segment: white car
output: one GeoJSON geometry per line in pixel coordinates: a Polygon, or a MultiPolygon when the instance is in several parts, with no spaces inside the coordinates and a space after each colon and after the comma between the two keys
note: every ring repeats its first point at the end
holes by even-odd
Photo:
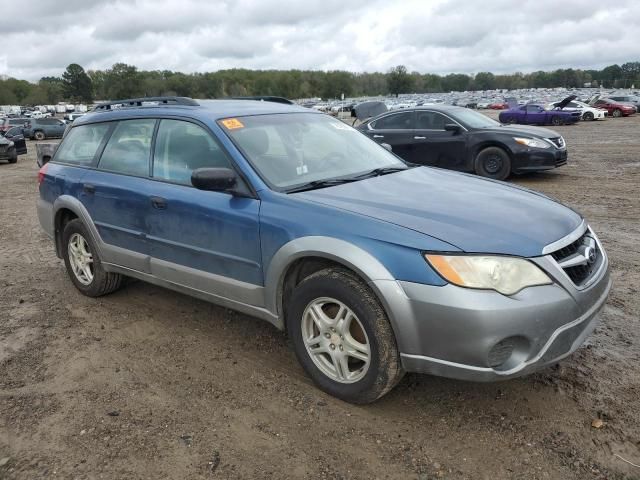
{"type": "Polygon", "coordinates": [[[560,107],[563,110],[571,112],[579,111],[581,114],[581,119],[586,121],[605,119],[607,115],[607,111],[602,109],[595,108],[587,104],[577,100],[571,100],[562,107],[561,104],[565,103],[565,100],[551,103],[546,107],[549,111],[560,107]]]}

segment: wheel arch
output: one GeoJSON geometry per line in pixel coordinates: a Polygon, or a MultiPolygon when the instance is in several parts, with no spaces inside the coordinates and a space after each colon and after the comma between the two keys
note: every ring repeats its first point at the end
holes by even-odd
{"type": "Polygon", "coordinates": [[[284,323],[286,304],[285,300],[297,284],[309,275],[319,270],[332,266],[339,266],[352,272],[371,288],[385,310],[393,326],[394,322],[386,300],[374,282],[380,280],[395,281],[394,277],[379,260],[363,249],[346,241],[329,237],[317,236],[310,236],[293,240],[281,247],[272,258],[267,271],[265,285],[265,303],[268,310],[276,314],[281,323],[280,327],[284,329],[284,323]]]}
{"type": "Polygon", "coordinates": [[[62,233],[67,222],[76,218],[80,219],[87,228],[100,255],[102,242],[97,230],[88,212],[81,202],[74,197],[67,195],[62,195],[55,200],[53,208],[54,228],[54,235],[55,247],[57,255],[62,259],[62,233]]]}

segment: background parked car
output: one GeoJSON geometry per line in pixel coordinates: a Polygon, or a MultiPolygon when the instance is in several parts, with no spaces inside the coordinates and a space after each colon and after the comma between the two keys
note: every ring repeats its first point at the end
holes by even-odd
{"type": "Polygon", "coordinates": [[[560,110],[546,110],[543,106],[536,104],[529,104],[521,106],[517,106],[501,112],[499,116],[500,123],[515,123],[529,125],[555,125],[555,126],[574,123],[580,120],[581,115],[577,112],[572,112],[560,110]]]}
{"type": "Polygon", "coordinates": [[[509,105],[505,102],[495,102],[488,105],[489,110],[490,109],[497,110],[501,110],[508,109],[509,107],[509,105]]]}
{"type": "Polygon", "coordinates": [[[25,136],[31,139],[39,140],[43,140],[47,138],[61,138],[63,135],[67,125],[66,123],[59,119],[53,118],[45,118],[41,119],[30,119],[25,127],[25,136]]]}
{"type": "Polygon", "coordinates": [[[410,163],[473,172],[486,177],[503,180],[513,173],[547,170],[566,164],[567,152],[564,140],[559,134],[551,130],[533,127],[504,126],[482,114],[465,108],[441,105],[433,105],[384,113],[360,125],[358,129],[375,141],[390,145],[394,153],[410,163]]]}
{"type": "Polygon", "coordinates": [[[18,155],[22,155],[27,153],[26,141],[20,127],[13,127],[7,131],[0,132],[0,160],[5,160],[11,163],[17,163],[18,155]]]}
{"type": "Polygon", "coordinates": [[[599,98],[592,103],[592,106],[603,109],[607,110],[609,116],[616,117],[629,116],[635,114],[637,110],[633,105],[619,102],[608,98],[599,98]]]}
{"type": "Polygon", "coordinates": [[[636,111],[640,110],[640,97],[633,95],[612,95],[607,98],[615,101],[624,103],[631,104],[636,107],[636,111]]]}
{"type": "Polygon", "coordinates": [[[64,116],[64,119],[67,124],[73,123],[76,119],[81,117],[85,114],[81,113],[69,113],[64,116]]]}
{"type": "Polygon", "coordinates": [[[579,112],[582,120],[589,121],[605,119],[607,115],[607,111],[603,109],[592,107],[585,103],[577,100],[573,100],[562,106],[563,101],[554,102],[548,105],[548,110],[552,110],[556,108],[570,112],[579,112]]]}
{"type": "Polygon", "coordinates": [[[27,118],[2,118],[0,121],[0,132],[5,132],[13,127],[18,126],[22,127],[30,120],[27,118]]]}

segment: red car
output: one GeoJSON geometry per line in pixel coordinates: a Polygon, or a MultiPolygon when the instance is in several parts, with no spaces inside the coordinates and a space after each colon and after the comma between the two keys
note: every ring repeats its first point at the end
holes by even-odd
{"type": "Polygon", "coordinates": [[[503,110],[509,108],[509,105],[505,102],[496,102],[491,104],[487,107],[490,109],[497,110],[503,110]]]}
{"type": "Polygon", "coordinates": [[[617,102],[613,100],[605,98],[602,98],[595,101],[592,105],[596,108],[607,110],[609,116],[617,117],[633,115],[637,112],[636,107],[630,104],[623,103],[617,102]]]}

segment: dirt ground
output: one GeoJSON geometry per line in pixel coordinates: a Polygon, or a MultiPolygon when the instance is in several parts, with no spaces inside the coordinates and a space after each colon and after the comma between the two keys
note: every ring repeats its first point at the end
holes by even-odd
{"type": "Polygon", "coordinates": [[[601,479],[640,478],[640,461],[640,190],[640,114],[634,118],[616,119],[556,128],[566,137],[570,154],[569,165],[548,173],[515,178],[514,182],[547,193],[583,213],[599,234],[610,257],[614,287],[599,327],[586,345],[559,365],[522,379],[492,384],[479,384],[408,374],[394,391],[371,406],[354,406],[329,397],[316,389],[297,363],[284,335],[264,322],[154,286],[134,281],[116,293],[96,300],[84,297],[74,289],[48,238],[39,229],[35,208],[37,193],[35,146],[16,165],[0,164],[0,479],[64,478],[85,479],[191,478],[288,479],[601,479]],[[601,428],[592,427],[593,420],[602,420],[601,428]]]}

